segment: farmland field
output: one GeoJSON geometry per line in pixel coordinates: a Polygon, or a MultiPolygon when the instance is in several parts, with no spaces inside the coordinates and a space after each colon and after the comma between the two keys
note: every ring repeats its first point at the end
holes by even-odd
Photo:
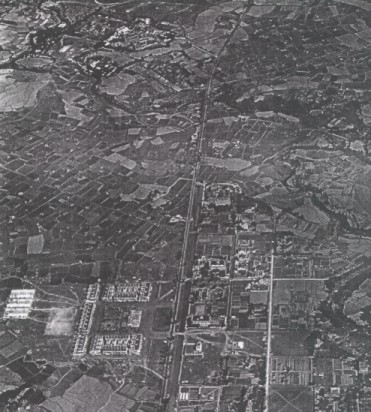
{"type": "Polygon", "coordinates": [[[310,333],[306,331],[272,331],[272,354],[275,356],[309,356],[311,346],[310,333]]]}
{"type": "Polygon", "coordinates": [[[203,163],[204,165],[213,166],[219,168],[224,168],[230,171],[233,171],[240,172],[245,169],[249,168],[252,162],[237,158],[233,159],[234,158],[226,159],[221,159],[208,157],[204,157],[203,159],[203,163]]]}
{"type": "Polygon", "coordinates": [[[310,412],[314,411],[314,397],[313,393],[312,388],[304,386],[271,386],[270,391],[270,408],[269,412],[310,412]]]}
{"type": "Polygon", "coordinates": [[[197,385],[208,384],[213,384],[220,380],[222,372],[220,368],[221,362],[220,362],[222,350],[223,350],[225,339],[224,335],[220,334],[216,335],[215,338],[201,334],[196,337],[188,339],[187,343],[195,343],[199,341],[202,342],[203,351],[204,355],[201,357],[188,356],[184,358],[181,380],[184,383],[199,384],[197,385]]]}
{"type": "Polygon", "coordinates": [[[167,307],[159,307],[161,308],[156,308],[154,315],[153,327],[151,328],[155,331],[168,331],[170,327],[170,324],[172,316],[172,309],[167,307]]]}
{"type": "Polygon", "coordinates": [[[327,295],[324,286],[324,282],[319,281],[292,279],[294,280],[282,280],[274,282],[274,304],[289,304],[291,300],[291,290],[305,294],[308,298],[307,303],[307,311],[313,310],[316,304],[324,299],[327,295]]]}

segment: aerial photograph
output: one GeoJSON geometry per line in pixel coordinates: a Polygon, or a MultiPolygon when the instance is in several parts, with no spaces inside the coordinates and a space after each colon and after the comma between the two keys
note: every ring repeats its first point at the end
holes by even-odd
{"type": "Polygon", "coordinates": [[[0,0],[0,412],[371,412],[371,0],[0,0]]]}

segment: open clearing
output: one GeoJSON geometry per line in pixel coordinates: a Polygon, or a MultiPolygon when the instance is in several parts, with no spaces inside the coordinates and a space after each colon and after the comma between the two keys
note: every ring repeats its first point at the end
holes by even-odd
{"type": "Polygon", "coordinates": [[[283,386],[270,386],[270,399],[269,406],[270,404],[269,412],[310,412],[314,411],[314,399],[312,388],[304,386],[294,386],[287,385],[283,386]]]}
{"type": "Polygon", "coordinates": [[[56,308],[51,310],[45,332],[46,335],[72,335],[73,331],[73,327],[76,314],[76,308],[56,308]]]}
{"type": "Polygon", "coordinates": [[[211,166],[219,168],[224,168],[230,171],[240,172],[250,167],[252,162],[237,158],[230,158],[224,159],[209,157],[203,157],[201,162],[205,165],[211,166]]]}
{"type": "Polygon", "coordinates": [[[153,331],[161,332],[169,330],[172,316],[172,309],[168,307],[159,307],[161,308],[156,308],[154,315],[153,328],[152,326],[153,331]]]}

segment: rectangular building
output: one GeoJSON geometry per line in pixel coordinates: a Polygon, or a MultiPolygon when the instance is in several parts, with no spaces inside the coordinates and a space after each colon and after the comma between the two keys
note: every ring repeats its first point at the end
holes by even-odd
{"type": "Polygon", "coordinates": [[[34,298],[35,293],[35,289],[15,289],[12,290],[8,299],[6,307],[3,318],[6,319],[12,318],[17,319],[23,319],[27,318],[31,309],[34,298]]]}
{"type": "Polygon", "coordinates": [[[139,328],[140,326],[142,314],[142,310],[131,310],[129,315],[128,322],[128,326],[134,328],[139,328]]]}
{"type": "Polygon", "coordinates": [[[94,356],[100,356],[121,357],[125,355],[140,355],[142,344],[143,338],[141,334],[130,334],[126,335],[95,335],[91,343],[89,353],[94,356]]]}
{"type": "Polygon", "coordinates": [[[150,282],[135,282],[129,283],[108,284],[105,289],[103,295],[102,300],[106,302],[147,302],[149,301],[152,289],[152,286],[150,282]]]}

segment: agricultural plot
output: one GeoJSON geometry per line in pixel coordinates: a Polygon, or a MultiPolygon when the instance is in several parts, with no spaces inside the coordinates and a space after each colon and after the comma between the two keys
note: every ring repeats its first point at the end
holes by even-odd
{"type": "Polygon", "coordinates": [[[271,384],[269,412],[313,411],[313,386],[350,388],[357,396],[367,392],[366,375],[371,368],[367,337],[371,301],[370,284],[362,283],[369,272],[371,199],[370,144],[370,4],[365,0],[234,0],[138,0],[40,1],[2,1],[0,90],[1,144],[0,248],[1,296],[5,301],[15,279],[18,287],[37,289],[28,319],[8,319],[0,328],[0,365],[10,365],[23,382],[14,381],[17,391],[0,396],[0,410],[16,409],[80,411],[173,411],[255,411],[264,411],[266,366],[271,384]],[[134,280],[152,282],[152,296],[145,302],[98,301],[91,316],[80,316],[88,283],[117,284],[134,280]],[[88,340],[95,335],[140,334],[140,355],[116,360],[91,355],[88,340]],[[201,190],[214,185],[214,194],[206,211],[201,205],[201,190]],[[76,335],[86,329],[79,357],[72,356],[76,335]],[[273,286],[270,275],[271,249],[276,251],[273,286]],[[20,395],[38,390],[48,400],[20,395]],[[239,184],[239,195],[224,189],[239,184]],[[187,281],[178,282],[180,260],[182,273],[187,281]]]}
{"type": "MultiPolygon", "coordinates": [[[[51,397],[40,405],[40,410],[46,409],[51,410],[82,410],[97,411],[107,405],[112,403],[113,408],[107,410],[115,411],[118,404],[118,398],[122,398],[120,396],[113,393],[113,390],[108,383],[99,381],[98,379],[84,375],[68,389],[65,392],[62,396],[51,397]]],[[[126,403],[124,398],[121,399],[121,404],[125,404],[129,407],[131,407],[136,403],[132,401],[126,403]]]]}
{"type": "Polygon", "coordinates": [[[313,325],[313,312],[319,303],[324,300],[327,296],[324,285],[324,281],[316,280],[298,280],[300,279],[286,280],[275,280],[273,286],[273,298],[272,329],[286,329],[297,330],[310,329],[313,325]]]}
{"type": "Polygon", "coordinates": [[[272,330],[272,337],[271,352],[273,356],[293,356],[291,357],[300,356],[298,357],[308,356],[312,355],[314,348],[314,340],[311,335],[310,331],[286,331],[272,330]]]}
{"type": "Polygon", "coordinates": [[[172,309],[169,307],[159,307],[155,309],[152,331],[161,332],[168,331],[170,327],[172,316],[172,309]]]}
{"type": "Polygon", "coordinates": [[[203,164],[208,166],[212,166],[218,168],[227,169],[228,171],[237,172],[241,172],[246,169],[247,169],[251,166],[251,162],[241,159],[238,158],[222,159],[208,157],[204,157],[203,160],[203,164]]]}
{"type": "Polygon", "coordinates": [[[51,75],[47,73],[43,73],[35,74],[31,72],[27,74],[13,70],[1,70],[0,75],[0,80],[4,85],[4,89],[2,89],[0,94],[1,98],[1,103],[0,108],[1,112],[6,112],[14,110],[30,108],[36,105],[37,101],[38,92],[51,81],[51,75]],[[25,100],[24,96],[28,89],[28,96],[25,100]],[[16,79],[21,75],[21,79],[16,79]]]}
{"type": "Polygon", "coordinates": [[[139,388],[145,386],[150,390],[158,394],[161,390],[163,381],[161,377],[147,368],[135,366],[132,370],[128,375],[128,382],[134,384],[130,389],[130,385],[127,389],[131,392],[128,392],[125,387],[119,392],[126,395],[126,396],[137,397],[138,393],[141,389],[139,388]]]}
{"type": "Polygon", "coordinates": [[[283,387],[271,386],[269,395],[270,399],[270,412],[314,412],[314,396],[312,387],[300,386],[285,386],[283,387]]]}
{"type": "Polygon", "coordinates": [[[266,333],[262,331],[256,331],[252,332],[244,331],[237,331],[228,333],[230,347],[228,348],[235,349],[237,346],[239,354],[249,356],[264,356],[266,353],[266,346],[265,339],[266,333]]]}
{"type": "Polygon", "coordinates": [[[162,339],[150,338],[148,353],[143,355],[147,357],[145,363],[147,367],[163,376],[165,369],[166,358],[169,354],[169,344],[166,339],[162,339]]]}
{"type": "Polygon", "coordinates": [[[367,278],[360,286],[358,290],[354,291],[352,295],[346,300],[344,307],[344,313],[348,316],[353,316],[371,305],[371,280],[367,278]]]}
{"type": "Polygon", "coordinates": [[[62,368],[56,369],[54,373],[47,379],[43,382],[43,386],[50,390],[50,397],[62,396],[67,389],[68,389],[76,382],[82,377],[82,371],[76,368],[69,366],[63,366],[62,368]]]}
{"type": "Polygon", "coordinates": [[[222,377],[221,360],[222,352],[225,346],[225,336],[220,334],[214,337],[200,336],[190,338],[185,342],[184,347],[186,347],[187,343],[191,343],[196,344],[197,342],[201,342],[203,355],[202,357],[198,356],[188,356],[184,357],[181,377],[181,381],[183,384],[206,385],[219,385],[222,381],[222,377]]]}
{"type": "Polygon", "coordinates": [[[271,363],[270,372],[270,383],[273,385],[303,385],[308,386],[312,380],[312,360],[307,357],[300,357],[298,356],[294,357],[284,356],[278,357],[274,356],[270,358],[271,363]]]}
{"type": "Polygon", "coordinates": [[[291,255],[287,256],[277,256],[274,260],[274,277],[277,278],[294,278],[292,279],[309,278],[314,277],[314,270],[313,259],[311,255],[291,255]]]}
{"type": "Polygon", "coordinates": [[[27,348],[17,340],[15,335],[4,326],[0,327],[0,366],[5,365],[19,357],[23,356],[27,353],[27,348]]]}

